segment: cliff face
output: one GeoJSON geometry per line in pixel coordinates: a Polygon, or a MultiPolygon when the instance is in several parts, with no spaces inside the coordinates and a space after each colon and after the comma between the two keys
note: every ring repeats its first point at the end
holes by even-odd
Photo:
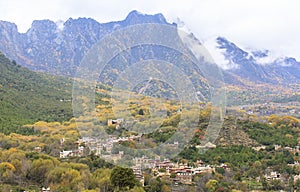
{"type": "Polygon", "coordinates": [[[9,58],[16,61],[19,64],[33,70],[48,72],[54,74],[72,76],[87,50],[105,35],[121,28],[136,24],[147,23],[157,23],[168,24],[162,14],[150,15],[141,14],[136,11],[131,11],[124,21],[111,22],[102,24],[90,18],[85,18],[73,19],[71,18],[61,25],[49,20],[44,20],[34,21],[30,29],[25,33],[19,33],[15,24],[8,22],[0,21],[0,50],[9,58]]]}

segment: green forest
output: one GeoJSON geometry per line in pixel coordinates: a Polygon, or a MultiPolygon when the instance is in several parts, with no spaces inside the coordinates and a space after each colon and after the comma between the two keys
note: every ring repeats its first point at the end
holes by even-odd
{"type": "Polygon", "coordinates": [[[32,123],[41,120],[50,122],[53,121],[58,121],[60,122],[68,120],[72,117],[71,98],[72,80],[64,77],[58,77],[40,73],[33,72],[19,65],[14,61],[10,61],[0,52],[0,128],[0,132],[7,134],[13,132],[23,134],[33,134],[33,129],[20,129],[21,125],[32,123]]]}

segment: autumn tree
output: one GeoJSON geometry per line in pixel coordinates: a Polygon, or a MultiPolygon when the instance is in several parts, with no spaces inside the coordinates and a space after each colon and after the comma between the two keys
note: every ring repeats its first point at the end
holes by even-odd
{"type": "Polygon", "coordinates": [[[205,184],[207,185],[205,185],[209,192],[215,192],[217,190],[218,186],[218,181],[216,180],[212,180],[214,179],[210,180],[205,184]]]}
{"type": "Polygon", "coordinates": [[[45,182],[47,175],[55,166],[54,162],[50,159],[36,159],[38,160],[34,160],[30,168],[29,172],[27,176],[28,179],[36,182],[37,183],[42,184],[45,182]]]}
{"type": "Polygon", "coordinates": [[[128,168],[116,167],[112,170],[110,177],[110,180],[113,186],[121,190],[130,189],[132,189],[137,183],[137,181],[134,174],[132,169],[128,168]]]}
{"type": "Polygon", "coordinates": [[[111,191],[113,187],[112,186],[110,179],[110,177],[112,170],[110,169],[104,169],[100,168],[93,172],[92,177],[92,182],[91,180],[92,186],[93,188],[97,188],[101,190],[99,191],[111,191]]]}

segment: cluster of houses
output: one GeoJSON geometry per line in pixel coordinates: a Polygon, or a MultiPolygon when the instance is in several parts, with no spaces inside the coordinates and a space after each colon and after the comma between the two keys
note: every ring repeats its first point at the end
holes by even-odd
{"type": "Polygon", "coordinates": [[[75,157],[82,157],[84,154],[84,148],[83,146],[79,146],[78,149],[72,150],[64,150],[60,152],[60,158],[64,158],[75,157]]]}
{"type": "MultiPolygon", "coordinates": [[[[132,141],[141,137],[141,135],[132,135],[128,137],[118,137],[112,136],[108,138],[103,139],[91,138],[83,138],[82,141],[83,142],[88,144],[91,151],[92,151],[97,155],[101,157],[112,157],[115,155],[112,151],[115,144],[119,144],[126,141],[132,141]]],[[[123,152],[121,151],[120,150],[119,155],[123,155],[123,152]]],[[[116,160],[113,161],[116,162],[116,160]]]]}
{"type": "MultiPolygon", "coordinates": [[[[132,169],[137,179],[143,184],[144,182],[143,169],[151,169],[153,174],[159,177],[168,177],[176,183],[191,184],[193,177],[198,174],[208,173],[212,173],[217,167],[221,167],[228,170],[228,168],[225,164],[217,165],[205,165],[202,161],[198,161],[192,166],[185,164],[172,162],[168,159],[162,160],[159,158],[149,158],[145,156],[140,157],[136,157],[132,159],[132,169]]],[[[94,154],[99,156],[107,160],[111,160],[112,162],[116,162],[124,157],[124,152],[120,151],[114,152],[114,148],[115,144],[119,144],[126,141],[133,141],[142,137],[141,133],[140,135],[133,135],[126,137],[121,137],[111,136],[104,139],[88,137],[83,137],[77,141],[78,148],[74,150],[62,151],[60,153],[60,158],[79,157],[84,156],[84,146],[89,146],[89,150],[94,152],[94,154]]],[[[264,177],[268,180],[274,180],[283,178],[281,174],[273,171],[265,173],[264,177]]],[[[274,150],[287,150],[293,153],[299,152],[299,146],[294,148],[288,147],[283,147],[279,145],[274,145],[274,150]]],[[[115,120],[108,120],[108,125],[112,125],[121,126],[124,121],[121,119],[117,119],[115,120]]],[[[195,146],[199,149],[206,148],[214,148],[217,146],[211,143],[207,143],[203,146],[195,146]]],[[[252,147],[255,151],[266,150],[266,146],[262,146],[252,147]]],[[[178,142],[174,142],[171,146],[177,148],[179,144],[178,142]]],[[[296,161],[294,164],[290,164],[290,166],[295,166],[300,164],[296,161]]],[[[298,177],[296,174],[295,179],[300,179],[300,174],[298,177]]]]}
{"type": "MultiPolygon", "coordinates": [[[[270,170],[266,170],[264,175],[263,175],[266,180],[269,181],[275,180],[286,181],[286,179],[285,175],[282,174],[275,171],[270,170]]],[[[295,175],[293,179],[295,183],[296,182],[300,179],[300,173],[299,175],[295,175]]],[[[257,177],[256,179],[257,181],[261,181],[262,178],[261,177],[257,177]]]]}
{"type": "MultiPolygon", "coordinates": [[[[274,147],[274,149],[275,151],[286,150],[292,153],[300,152],[300,149],[298,145],[293,148],[291,147],[284,147],[280,145],[275,145],[277,144],[273,145],[274,147]]],[[[264,145],[260,145],[262,146],[256,146],[251,148],[257,151],[264,150],[266,150],[266,146],[264,145]]]]}
{"type": "Polygon", "coordinates": [[[78,146],[78,148],[77,149],[69,150],[64,150],[60,152],[60,158],[78,157],[82,157],[84,155],[84,151],[85,147],[83,147],[89,145],[89,150],[94,153],[94,154],[104,158],[111,161],[116,162],[121,159],[124,154],[123,150],[118,152],[119,153],[113,153],[113,148],[114,144],[120,144],[121,142],[128,141],[132,141],[141,137],[141,135],[131,135],[133,136],[125,137],[116,137],[112,136],[108,138],[103,139],[88,137],[84,137],[76,142],[78,146]]]}
{"type": "Polygon", "coordinates": [[[141,156],[143,157],[137,157],[133,159],[133,165],[134,163],[133,169],[137,179],[138,179],[142,184],[144,179],[142,175],[141,174],[141,170],[144,169],[151,169],[153,173],[157,176],[162,177],[170,177],[175,183],[191,184],[194,175],[204,173],[210,173],[214,171],[216,167],[221,167],[225,169],[229,169],[228,168],[225,164],[223,164],[219,166],[208,165],[204,165],[202,161],[197,161],[194,165],[193,167],[186,164],[180,163],[176,163],[169,161],[171,160],[166,159],[162,161],[158,158],[154,159],[148,158],[145,156],[141,156]]]}
{"type": "Polygon", "coordinates": [[[275,114],[280,114],[291,115],[296,117],[300,117],[300,102],[294,102],[282,103],[268,102],[266,103],[254,105],[244,105],[240,107],[241,110],[245,110],[249,115],[251,115],[255,114],[259,116],[265,116],[275,114]]]}
{"type": "MultiPolygon", "coordinates": [[[[174,178],[172,178],[175,182],[189,184],[192,182],[192,179],[195,174],[211,172],[215,170],[215,166],[205,165],[200,161],[197,162],[195,167],[192,167],[185,164],[174,163],[167,159],[162,161],[159,158],[153,159],[143,156],[141,157],[136,157],[132,159],[132,168],[137,179],[142,183],[144,183],[144,177],[141,170],[147,169],[151,169],[154,174],[160,177],[166,176],[170,178],[171,174],[174,178]]],[[[123,158],[124,152],[119,150],[118,153],[114,153],[113,150],[114,144],[119,144],[125,141],[132,141],[141,138],[142,135],[133,135],[128,137],[116,137],[112,136],[108,138],[103,139],[87,137],[83,137],[77,141],[78,148],[74,150],[64,150],[60,152],[60,158],[79,157],[84,155],[84,146],[89,146],[90,151],[94,151],[94,154],[111,161],[116,162],[123,158]]],[[[178,147],[178,142],[175,142],[171,144],[174,148],[178,147]]],[[[214,148],[216,146],[210,143],[206,147],[214,148]]]]}

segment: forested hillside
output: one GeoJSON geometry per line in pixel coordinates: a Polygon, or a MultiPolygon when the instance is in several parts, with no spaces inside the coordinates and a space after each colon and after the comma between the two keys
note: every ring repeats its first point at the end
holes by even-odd
{"type": "Polygon", "coordinates": [[[70,79],[33,72],[27,69],[22,67],[15,62],[8,59],[0,52],[0,128],[0,132],[7,133],[14,132],[23,134],[27,134],[33,130],[20,128],[21,125],[34,122],[39,120],[50,121],[61,121],[70,119],[72,117],[71,102],[71,88],[72,82],[70,79]]]}

